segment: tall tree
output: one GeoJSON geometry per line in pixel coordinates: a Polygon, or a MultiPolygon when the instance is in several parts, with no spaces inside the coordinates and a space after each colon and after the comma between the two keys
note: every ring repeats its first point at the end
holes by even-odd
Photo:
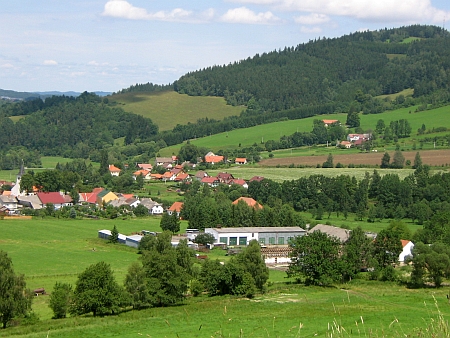
{"type": "Polygon", "coordinates": [[[27,314],[31,310],[32,296],[31,292],[26,289],[26,283],[23,275],[16,275],[14,271],[11,259],[8,256],[6,252],[0,250],[0,321],[3,328],[6,328],[8,324],[13,318],[27,314]]]}
{"type": "Polygon", "coordinates": [[[53,310],[53,318],[57,319],[61,318],[65,318],[69,309],[71,303],[73,292],[72,287],[69,283],[64,283],[56,282],[50,297],[49,307],[53,310]]]}
{"type": "Polygon", "coordinates": [[[120,308],[124,303],[124,291],[116,282],[110,265],[102,261],[90,266],[78,276],[74,292],[73,299],[69,312],[73,315],[79,315],[92,312],[94,316],[119,313],[120,308]]]}
{"type": "Polygon", "coordinates": [[[291,255],[291,261],[287,273],[291,277],[304,278],[305,284],[320,285],[329,285],[341,278],[340,265],[341,265],[340,254],[340,249],[341,243],[336,237],[330,237],[324,233],[319,231],[315,231],[307,236],[296,237],[289,244],[292,250],[291,255]]]}
{"type": "Polygon", "coordinates": [[[343,250],[343,256],[342,256],[344,264],[344,278],[348,280],[355,277],[357,273],[361,271],[361,269],[365,268],[369,268],[371,265],[371,259],[373,250],[372,241],[365,233],[360,226],[352,230],[348,240],[345,244],[343,250]]]}

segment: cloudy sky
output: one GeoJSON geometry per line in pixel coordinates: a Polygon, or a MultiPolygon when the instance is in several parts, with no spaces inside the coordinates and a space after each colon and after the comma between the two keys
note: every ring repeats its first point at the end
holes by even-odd
{"type": "Polygon", "coordinates": [[[132,84],[151,82],[161,84],[171,83],[187,72],[216,64],[227,64],[253,55],[306,42],[317,37],[335,37],[359,30],[389,28],[418,23],[450,26],[450,1],[446,0],[192,0],[188,1],[174,0],[16,0],[3,2],[0,11],[0,88],[21,91],[47,91],[51,90],[68,91],[117,91],[132,84]]]}

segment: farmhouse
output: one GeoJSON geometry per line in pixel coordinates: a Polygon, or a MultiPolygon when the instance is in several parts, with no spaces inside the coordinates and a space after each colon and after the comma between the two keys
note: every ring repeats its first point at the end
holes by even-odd
{"type": "Polygon", "coordinates": [[[331,119],[325,119],[321,121],[324,123],[325,127],[331,126],[333,124],[340,124],[340,121],[339,120],[331,119]]]}
{"type": "Polygon", "coordinates": [[[180,213],[183,206],[183,202],[174,202],[170,208],[166,210],[169,215],[171,215],[175,212],[176,212],[178,217],[180,216],[180,213]]]}
{"type": "Polygon", "coordinates": [[[0,207],[5,207],[8,211],[9,214],[12,214],[16,212],[18,208],[18,202],[17,200],[14,196],[0,195],[0,207]]]}
{"type": "Polygon", "coordinates": [[[155,215],[159,215],[163,214],[164,210],[162,205],[154,201],[150,198],[142,198],[141,200],[141,204],[146,207],[149,211],[150,214],[155,215]]]}
{"type": "Polygon", "coordinates": [[[57,192],[39,192],[36,194],[40,201],[40,203],[42,208],[46,206],[48,204],[53,204],[53,205],[56,211],[57,210],[66,205],[66,201],[61,193],[57,192]]]}
{"type": "Polygon", "coordinates": [[[209,233],[213,235],[215,239],[215,243],[219,245],[219,243],[232,246],[235,245],[241,245],[243,246],[248,245],[249,241],[256,240],[263,245],[286,245],[290,239],[299,236],[303,236],[307,233],[305,230],[299,227],[238,227],[234,228],[206,228],[204,233],[209,233]]]}
{"type": "Polygon", "coordinates": [[[247,164],[247,159],[245,158],[236,158],[235,160],[235,164],[241,165],[246,164],[247,164]]]}

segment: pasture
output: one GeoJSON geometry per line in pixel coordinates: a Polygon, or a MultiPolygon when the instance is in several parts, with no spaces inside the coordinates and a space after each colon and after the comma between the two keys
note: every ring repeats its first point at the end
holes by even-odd
{"type": "Polygon", "coordinates": [[[117,101],[125,111],[144,116],[151,119],[154,123],[158,125],[160,131],[171,130],[178,124],[184,125],[190,122],[195,123],[198,119],[205,118],[221,120],[225,117],[235,115],[239,115],[244,108],[239,106],[235,106],[227,105],[224,98],[218,97],[205,96],[196,97],[178,93],[174,91],[165,91],[167,92],[149,93],[132,92],[128,93],[111,95],[111,101],[117,101]]]}
{"type": "MultiPolygon", "coordinates": [[[[218,134],[192,140],[189,141],[199,147],[205,147],[214,151],[223,150],[231,148],[247,147],[256,144],[262,144],[269,140],[279,140],[281,136],[290,135],[296,132],[310,132],[313,127],[313,121],[316,119],[337,119],[344,125],[348,114],[331,114],[329,115],[323,115],[302,119],[276,122],[243,129],[238,129],[218,134]]],[[[405,139],[401,139],[400,143],[404,144],[408,143],[411,148],[413,141],[420,141],[421,138],[437,136],[433,134],[428,134],[417,137],[417,131],[424,123],[428,131],[440,127],[446,127],[450,129],[450,122],[446,117],[450,111],[450,106],[446,106],[430,110],[419,112],[415,112],[417,106],[403,108],[378,114],[364,115],[360,114],[360,123],[363,130],[375,129],[378,120],[383,119],[387,126],[392,121],[403,119],[407,119],[411,126],[412,130],[412,137],[405,139]]],[[[160,150],[161,156],[170,156],[179,152],[181,144],[168,147],[160,150]]]]}
{"type": "MultiPolygon", "coordinates": [[[[188,297],[182,306],[125,312],[117,316],[94,318],[90,315],[53,321],[48,307],[49,295],[34,297],[33,310],[40,320],[32,325],[23,325],[0,331],[0,336],[43,337],[78,337],[82,336],[103,337],[134,337],[138,336],[157,337],[340,337],[399,337],[409,333],[416,333],[429,327],[443,318],[447,319],[450,314],[446,288],[436,289],[409,289],[399,284],[368,281],[365,274],[349,283],[326,288],[297,285],[286,279],[284,271],[270,270],[269,292],[251,299],[231,297],[208,297],[204,295],[197,298],[188,297]]],[[[144,229],[159,231],[159,218],[144,219],[112,220],[70,220],[44,219],[25,221],[0,221],[1,238],[0,249],[7,251],[12,259],[16,273],[25,273],[28,288],[45,287],[50,294],[55,281],[75,283],[78,274],[91,264],[101,261],[111,264],[118,282],[122,283],[128,267],[138,256],[135,249],[119,245],[113,245],[97,238],[97,231],[104,228],[111,229],[115,224],[120,232],[127,234],[144,229]]],[[[213,257],[226,259],[220,252],[213,257]]],[[[408,274],[408,268],[402,268],[404,274],[408,274]]],[[[187,225],[183,222],[183,230],[187,225]]]]}

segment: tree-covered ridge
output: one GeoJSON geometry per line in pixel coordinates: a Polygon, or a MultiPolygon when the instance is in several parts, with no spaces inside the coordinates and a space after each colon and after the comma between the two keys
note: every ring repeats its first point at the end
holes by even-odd
{"type": "Polygon", "coordinates": [[[357,89],[373,96],[398,92],[406,88],[414,88],[416,96],[428,94],[435,90],[448,88],[448,82],[450,58],[450,41],[442,35],[447,34],[441,27],[416,25],[394,29],[369,32],[358,32],[338,38],[329,39],[325,38],[263,54],[227,65],[210,67],[186,74],[174,83],[174,90],[191,95],[205,95],[224,96],[229,104],[248,104],[257,105],[262,109],[276,111],[331,102],[351,102],[357,89]],[[409,37],[418,37],[426,39],[418,39],[408,44],[399,42],[409,37]]]}
{"type": "Polygon", "coordinates": [[[14,124],[8,117],[0,118],[0,127],[3,132],[0,135],[0,141],[3,147],[23,146],[29,149],[37,150],[46,155],[62,155],[70,157],[88,158],[92,150],[98,150],[113,144],[115,138],[125,137],[125,143],[130,143],[137,139],[144,142],[152,136],[157,134],[158,128],[151,120],[137,115],[126,113],[122,109],[108,107],[103,100],[94,94],[83,93],[78,99],[67,98],[55,99],[58,103],[54,104],[27,116],[14,124]]]}
{"type": "Polygon", "coordinates": [[[172,91],[173,89],[173,85],[169,83],[170,84],[164,85],[154,84],[150,82],[147,82],[149,83],[132,85],[129,87],[121,90],[117,93],[139,92],[144,92],[148,93],[151,92],[172,91]]]}

